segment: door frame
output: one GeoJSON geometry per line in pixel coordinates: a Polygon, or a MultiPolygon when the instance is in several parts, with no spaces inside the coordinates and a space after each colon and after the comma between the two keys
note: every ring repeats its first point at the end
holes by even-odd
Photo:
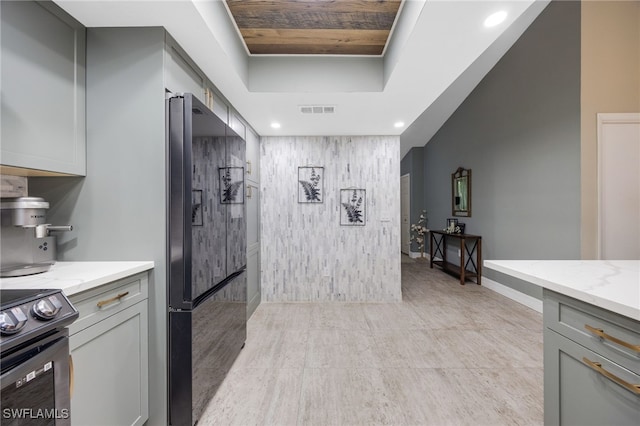
{"type": "Polygon", "coordinates": [[[402,242],[403,238],[402,237],[403,232],[402,215],[402,207],[403,203],[402,196],[402,182],[405,177],[408,181],[409,189],[408,194],[408,198],[409,206],[408,210],[409,222],[409,232],[407,236],[410,243],[411,215],[411,182],[410,173],[408,173],[400,176],[401,180],[400,184],[401,192],[401,201],[400,205],[401,211],[401,222],[400,226],[401,238],[400,243],[401,241],[401,253],[407,254],[407,255],[411,256],[411,245],[405,248],[402,242]]]}
{"type": "Polygon", "coordinates": [[[603,193],[603,173],[604,173],[602,161],[603,157],[603,149],[604,126],[608,124],[633,124],[640,123],[640,113],[598,113],[597,116],[597,244],[597,259],[602,259],[603,239],[603,226],[602,222],[603,216],[603,207],[602,203],[603,193]]]}

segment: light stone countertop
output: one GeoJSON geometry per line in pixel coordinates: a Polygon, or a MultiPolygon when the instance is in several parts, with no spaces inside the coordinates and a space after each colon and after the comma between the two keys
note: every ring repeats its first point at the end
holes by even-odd
{"type": "Polygon", "coordinates": [[[129,276],[152,269],[154,265],[154,261],[104,261],[100,262],[56,262],[48,272],[20,277],[0,279],[0,289],[62,289],[66,296],[70,296],[114,281],[129,276]]]}
{"type": "Polygon", "coordinates": [[[635,320],[640,321],[640,261],[635,260],[623,261],[569,260],[485,260],[484,267],[494,270],[573,298],[608,310],[635,320]]]}

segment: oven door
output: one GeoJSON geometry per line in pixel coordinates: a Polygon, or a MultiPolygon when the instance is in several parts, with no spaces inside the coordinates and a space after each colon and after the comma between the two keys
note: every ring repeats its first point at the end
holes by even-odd
{"type": "Polygon", "coordinates": [[[8,355],[2,353],[2,371],[0,379],[1,410],[0,419],[1,426],[20,425],[27,425],[32,426],[46,425],[65,426],[70,425],[70,380],[68,330],[63,329],[46,338],[35,342],[8,355]]]}

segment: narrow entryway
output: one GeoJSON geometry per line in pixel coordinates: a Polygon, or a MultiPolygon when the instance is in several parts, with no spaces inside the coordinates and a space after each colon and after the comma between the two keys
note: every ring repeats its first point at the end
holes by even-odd
{"type": "Polygon", "coordinates": [[[410,174],[401,176],[401,252],[407,254],[410,252],[410,174]]]}

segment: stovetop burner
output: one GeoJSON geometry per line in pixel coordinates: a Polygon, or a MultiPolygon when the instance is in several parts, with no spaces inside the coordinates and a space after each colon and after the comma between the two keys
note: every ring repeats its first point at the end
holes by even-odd
{"type": "Polygon", "coordinates": [[[25,345],[54,330],[60,329],[72,323],[78,317],[78,313],[60,289],[0,289],[0,343],[2,355],[11,349],[25,345]]]}

